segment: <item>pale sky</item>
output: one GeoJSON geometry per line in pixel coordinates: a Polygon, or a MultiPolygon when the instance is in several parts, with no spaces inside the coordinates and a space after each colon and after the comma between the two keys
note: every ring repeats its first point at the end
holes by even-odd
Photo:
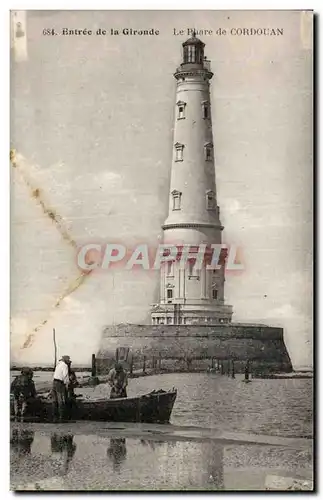
{"type": "Polygon", "coordinates": [[[56,328],[59,354],[70,353],[75,363],[89,363],[92,353],[98,349],[103,328],[112,322],[148,323],[151,304],[158,300],[158,272],[137,271],[101,272],[93,273],[55,308],[55,304],[79,275],[75,250],[44,211],[37,198],[31,196],[31,187],[40,189],[40,198],[56,214],[69,237],[77,243],[98,241],[158,245],[162,235],[161,226],[167,215],[176,83],[173,74],[181,59],[181,45],[188,36],[173,36],[174,29],[227,29],[227,35],[201,36],[214,73],[211,83],[211,93],[218,201],[224,230],[223,242],[242,248],[245,272],[226,276],[226,303],[233,305],[233,321],[263,323],[284,328],[286,344],[295,367],[311,365],[312,325],[312,167],[313,110],[311,37],[302,13],[294,11],[65,11],[31,12],[27,13],[27,60],[12,62],[11,87],[12,109],[11,113],[12,145],[22,158],[17,169],[12,169],[11,222],[11,299],[12,361],[45,364],[53,361],[52,327],[56,328]],[[158,29],[160,36],[43,36],[43,28],[100,29],[158,29]],[[283,36],[232,36],[231,28],[284,28],[283,36]],[[29,347],[22,348],[27,336],[45,319],[47,324],[38,331],[29,347]]]}

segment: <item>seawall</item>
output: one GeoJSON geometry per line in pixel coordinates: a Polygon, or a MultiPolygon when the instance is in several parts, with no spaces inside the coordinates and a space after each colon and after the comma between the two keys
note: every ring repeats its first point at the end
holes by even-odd
{"type": "Polygon", "coordinates": [[[170,365],[175,366],[180,371],[185,371],[188,367],[193,370],[206,369],[212,359],[221,361],[228,360],[235,360],[238,366],[250,360],[255,371],[266,372],[292,372],[292,364],[285,345],[283,335],[283,329],[262,325],[231,324],[214,326],[208,325],[148,325],[121,324],[108,326],[104,330],[98,355],[98,368],[110,364],[115,360],[117,348],[128,348],[130,355],[137,364],[142,362],[144,358],[148,361],[161,359],[165,370],[170,365]]]}

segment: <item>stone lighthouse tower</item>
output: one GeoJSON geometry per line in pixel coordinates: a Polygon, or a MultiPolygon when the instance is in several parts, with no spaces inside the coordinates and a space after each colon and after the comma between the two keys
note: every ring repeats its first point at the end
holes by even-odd
{"type": "MultiPolygon", "coordinates": [[[[220,212],[217,202],[210,94],[210,81],[213,75],[210,68],[210,63],[204,55],[205,44],[194,35],[183,44],[183,60],[174,75],[177,87],[175,105],[173,152],[169,198],[169,209],[168,216],[163,226],[164,234],[164,244],[179,246],[191,256],[191,250],[200,245],[206,245],[208,249],[213,245],[220,245],[223,227],[220,221],[220,212]]],[[[153,324],[218,324],[231,322],[232,307],[224,304],[224,265],[217,269],[208,269],[207,262],[197,265],[197,259],[189,258],[185,267],[176,259],[167,261],[160,268],[160,297],[159,304],[153,307],[151,316],[153,324]]]]}

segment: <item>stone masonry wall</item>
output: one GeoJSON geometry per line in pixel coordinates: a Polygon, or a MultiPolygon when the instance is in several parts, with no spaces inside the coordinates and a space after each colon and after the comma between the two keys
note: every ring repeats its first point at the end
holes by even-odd
{"type": "Polygon", "coordinates": [[[122,324],[106,327],[101,342],[101,347],[98,353],[98,361],[102,360],[114,360],[116,349],[122,347],[129,347],[132,356],[137,360],[142,360],[144,356],[148,360],[154,357],[166,360],[177,360],[181,362],[186,359],[201,360],[214,358],[220,360],[252,361],[254,366],[264,370],[268,369],[276,371],[292,371],[292,365],[284,342],[282,329],[261,325],[245,325],[237,324],[213,326],[183,325],[137,325],[122,324]]]}

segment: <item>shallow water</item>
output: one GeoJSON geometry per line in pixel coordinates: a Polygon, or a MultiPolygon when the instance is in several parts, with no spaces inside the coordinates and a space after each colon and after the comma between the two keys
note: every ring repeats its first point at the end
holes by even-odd
{"type": "Polygon", "coordinates": [[[269,473],[297,474],[307,478],[311,478],[311,448],[300,450],[277,446],[243,445],[239,443],[228,445],[215,441],[182,441],[168,440],[161,438],[157,440],[105,436],[100,433],[86,433],[86,428],[82,428],[84,433],[70,434],[58,429],[50,431],[54,427],[47,424],[47,430],[35,431],[21,428],[12,430],[11,456],[11,488],[17,490],[25,489],[56,490],[166,490],[177,489],[181,490],[264,489],[265,476],[269,473]]]}
{"type": "MultiPolygon", "coordinates": [[[[172,441],[159,433],[153,440],[149,430],[142,438],[120,435],[121,431],[115,430],[113,436],[107,432],[108,423],[74,423],[74,431],[68,431],[64,424],[57,426],[46,424],[42,426],[18,424],[11,432],[11,489],[69,490],[148,490],[177,489],[181,490],[254,489],[263,490],[268,473],[311,475],[312,461],[311,441],[302,449],[280,446],[235,443],[227,444],[211,439],[190,441],[176,437],[172,441]]],[[[312,380],[254,380],[249,384],[245,384],[241,376],[231,379],[225,376],[201,374],[165,374],[129,380],[128,396],[146,393],[157,388],[169,389],[176,385],[178,393],[170,423],[179,426],[195,426],[201,430],[215,427],[221,431],[296,437],[310,437],[312,433],[312,380]]],[[[108,386],[102,384],[95,388],[82,388],[78,391],[92,397],[110,394],[108,386]]]]}
{"type": "MultiPolygon", "coordinates": [[[[237,375],[235,379],[215,374],[168,374],[145,377],[129,380],[128,397],[146,393],[154,389],[171,389],[174,385],[178,390],[178,395],[174,407],[171,419],[171,424],[182,425],[192,425],[202,427],[216,427],[226,431],[296,437],[312,437],[312,413],[313,383],[312,379],[272,380],[253,379],[251,383],[245,384],[241,375],[237,375]]],[[[109,395],[109,387],[105,385],[100,385],[94,389],[81,388],[79,392],[85,394],[109,395]]]]}

